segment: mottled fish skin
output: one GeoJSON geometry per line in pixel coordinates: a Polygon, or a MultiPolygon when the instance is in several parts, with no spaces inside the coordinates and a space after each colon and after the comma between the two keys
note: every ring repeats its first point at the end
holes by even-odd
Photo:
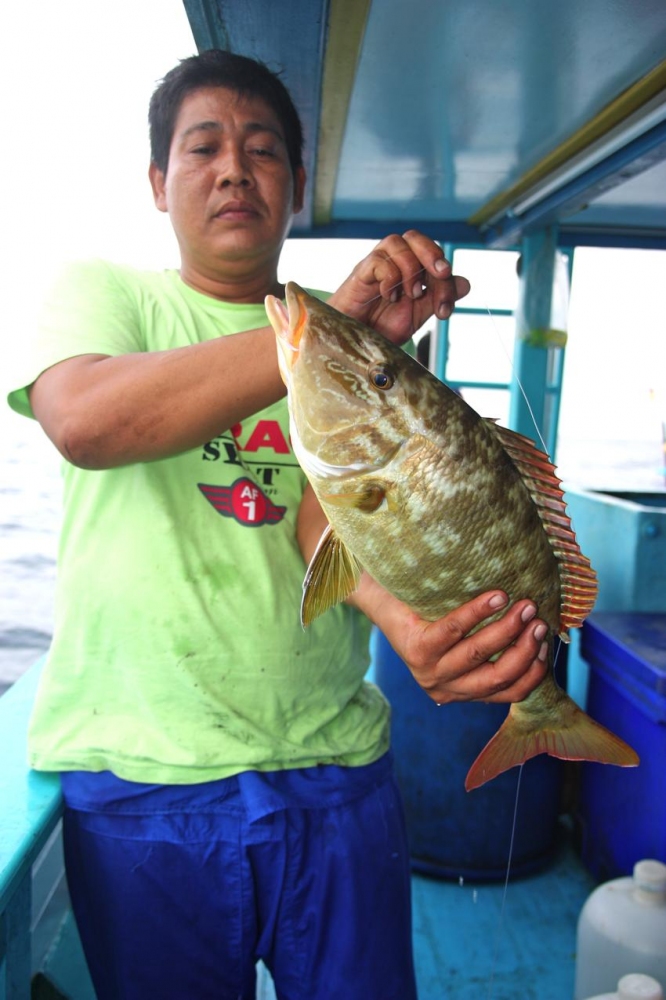
{"type": "MultiPolygon", "coordinates": [[[[506,591],[511,601],[532,598],[549,628],[549,639],[558,634],[566,639],[569,623],[578,624],[594,604],[596,578],[576,546],[561,502],[557,499],[559,480],[528,465],[510,456],[514,439],[511,433],[480,417],[464,400],[405,353],[372,330],[341,315],[291,283],[286,287],[290,318],[275,300],[267,301],[268,314],[277,332],[282,376],[288,389],[292,441],[297,455],[329,520],[333,533],[379,583],[425,619],[436,620],[477,595],[495,588],[506,591]],[[554,541],[545,528],[541,502],[560,508],[565,542],[554,541]],[[584,595],[570,598],[567,622],[563,622],[563,590],[573,587],[584,595]],[[561,544],[582,567],[579,581],[575,565],[564,572],[561,544]]],[[[468,776],[468,787],[475,787],[505,769],[538,752],[624,764],[638,763],[633,750],[609,732],[610,747],[592,746],[608,732],[586,718],[555,684],[551,668],[547,680],[520,705],[512,706],[512,727],[527,731],[539,726],[531,746],[517,754],[490,743],[468,776]],[[582,742],[571,735],[575,727],[591,729],[582,742]],[[571,745],[568,749],[562,736],[549,730],[563,727],[571,745]],[[548,721],[558,715],[557,727],[548,721]]],[[[519,448],[533,449],[531,443],[515,435],[519,448]]]]}
{"type": "Polygon", "coordinates": [[[559,577],[557,563],[534,506],[521,479],[502,448],[482,422],[468,420],[461,400],[454,396],[446,427],[422,437],[408,439],[382,470],[335,483],[311,479],[330,522],[371,575],[425,619],[435,620],[491,587],[505,590],[512,600],[531,596],[553,632],[559,631],[559,577]],[[352,508],[335,506],[334,497],[355,486],[360,489],[364,481],[377,483],[386,490],[386,502],[372,514],[372,530],[369,534],[368,516],[352,508]],[[469,446],[460,451],[445,448],[448,435],[469,446]],[[486,474],[491,467],[496,475],[486,474]]]}

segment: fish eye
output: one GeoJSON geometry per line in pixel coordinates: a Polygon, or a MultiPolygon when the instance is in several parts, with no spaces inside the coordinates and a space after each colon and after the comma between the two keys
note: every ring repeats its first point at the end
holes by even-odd
{"type": "Polygon", "coordinates": [[[377,389],[385,391],[391,388],[395,382],[395,378],[390,368],[385,365],[376,365],[370,369],[369,376],[372,383],[377,389]]]}

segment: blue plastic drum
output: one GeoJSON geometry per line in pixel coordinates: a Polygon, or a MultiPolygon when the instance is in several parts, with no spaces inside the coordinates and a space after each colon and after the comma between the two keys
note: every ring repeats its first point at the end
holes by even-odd
{"type": "Polygon", "coordinates": [[[413,870],[440,877],[495,881],[506,877],[515,811],[516,822],[510,872],[514,876],[527,874],[546,865],[557,845],[563,771],[561,762],[543,755],[528,761],[522,769],[517,810],[515,797],[521,768],[514,768],[468,794],[464,787],[465,776],[473,761],[499,727],[507,713],[507,706],[478,703],[452,704],[438,707],[422,690],[382,634],[374,634],[374,679],[392,705],[392,738],[397,774],[404,800],[413,870]]]}

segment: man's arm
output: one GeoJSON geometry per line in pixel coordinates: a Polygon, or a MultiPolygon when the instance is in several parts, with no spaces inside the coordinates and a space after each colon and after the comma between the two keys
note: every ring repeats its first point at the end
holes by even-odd
{"type": "MultiPolygon", "coordinates": [[[[534,603],[528,600],[517,601],[502,617],[469,636],[469,632],[507,603],[506,595],[499,591],[490,591],[465,604],[435,622],[424,621],[367,574],[363,572],[358,588],[347,602],[360,609],[383,633],[424,690],[438,704],[459,701],[479,700],[503,703],[521,701],[543,680],[546,668],[546,625],[535,617],[537,612],[534,603]],[[490,658],[503,650],[501,656],[493,663],[490,658]]],[[[327,522],[312,487],[307,485],[298,515],[297,536],[305,561],[309,562],[327,522]]]]}
{"type": "Polygon", "coordinates": [[[135,353],[112,357],[101,355],[81,355],[58,363],[41,374],[30,389],[30,400],[35,416],[63,456],[74,465],[89,469],[99,469],[168,457],[197,446],[281,398],[286,393],[278,372],[274,332],[268,327],[193,345],[152,353],[135,353]]]}
{"type": "MultiPolygon", "coordinates": [[[[84,354],[59,362],[41,374],[30,389],[30,400],[35,416],[63,456],[80,468],[99,469],[168,457],[197,446],[281,398],[285,392],[278,370],[275,336],[270,326],[204,343],[160,352],[117,355],[84,354]]],[[[470,289],[465,279],[454,280],[439,245],[416,232],[400,237],[392,235],[379,243],[330,299],[334,307],[372,326],[397,343],[405,342],[430,314],[450,314],[456,301],[470,289]]]]}

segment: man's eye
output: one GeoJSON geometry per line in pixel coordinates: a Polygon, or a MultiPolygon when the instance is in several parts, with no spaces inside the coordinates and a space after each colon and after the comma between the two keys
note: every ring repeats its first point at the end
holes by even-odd
{"type": "Polygon", "coordinates": [[[256,147],[251,150],[252,154],[260,158],[265,157],[273,157],[275,154],[273,149],[266,147],[256,147]]]}
{"type": "Polygon", "coordinates": [[[207,145],[203,145],[195,147],[190,151],[197,155],[212,155],[215,151],[213,146],[207,145]]]}

